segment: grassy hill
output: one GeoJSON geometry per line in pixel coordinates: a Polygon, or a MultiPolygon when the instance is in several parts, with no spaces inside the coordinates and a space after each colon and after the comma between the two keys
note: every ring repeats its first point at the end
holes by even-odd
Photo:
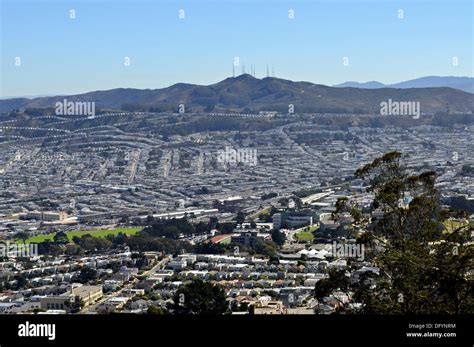
{"type": "Polygon", "coordinates": [[[338,88],[306,82],[295,82],[283,79],[270,77],[259,79],[246,74],[233,78],[228,78],[218,83],[206,86],[180,83],[163,89],[126,89],[122,88],[103,91],[96,91],[78,95],[34,98],[36,99],[12,99],[0,100],[0,111],[9,111],[13,108],[35,108],[54,107],[55,103],[66,99],[70,101],[96,101],[96,108],[108,108],[141,111],[152,111],[157,112],[172,111],[177,112],[180,104],[184,104],[187,112],[213,112],[230,111],[235,112],[269,110],[287,113],[289,105],[294,105],[295,112],[344,113],[379,113],[380,103],[389,99],[396,101],[420,101],[421,111],[433,113],[445,111],[448,104],[451,112],[471,112],[474,105],[474,95],[460,90],[445,87],[433,88],[410,88],[406,89],[388,88],[371,89],[351,88],[338,88]]]}

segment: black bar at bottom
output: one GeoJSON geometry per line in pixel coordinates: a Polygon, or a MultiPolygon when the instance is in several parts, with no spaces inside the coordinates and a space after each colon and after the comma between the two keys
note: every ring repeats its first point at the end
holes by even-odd
{"type": "Polygon", "coordinates": [[[410,345],[473,346],[474,341],[473,316],[434,316],[362,315],[260,316],[175,316],[110,314],[110,315],[0,315],[0,347],[21,346],[66,346],[70,345],[95,346],[101,343],[109,345],[115,343],[121,346],[136,346],[151,342],[154,346],[163,343],[181,345],[185,343],[196,345],[227,345],[254,346],[275,344],[280,345],[294,341],[294,345],[309,344],[315,346],[333,342],[335,346],[351,344],[358,346],[410,345]],[[54,324],[54,337],[52,326],[44,324],[54,324]],[[45,336],[30,336],[40,334],[45,336]]]}

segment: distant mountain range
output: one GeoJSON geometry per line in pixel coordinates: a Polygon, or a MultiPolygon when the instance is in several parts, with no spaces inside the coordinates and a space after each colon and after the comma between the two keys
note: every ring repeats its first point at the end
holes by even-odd
{"type": "Polygon", "coordinates": [[[95,91],[77,95],[45,97],[31,99],[23,98],[0,100],[0,111],[4,112],[16,109],[54,107],[57,101],[94,101],[97,108],[152,111],[156,112],[177,111],[180,104],[184,104],[186,112],[255,112],[264,110],[284,112],[288,112],[289,105],[293,105],[295,112],[342,113],[380,113],[380,103],[391,99],[395,101],[411,101],[420,102],[422,112],[443,112],[449,107],[451,112],[472,112],[474,104],[474,95],[461,90],[445,87],[421,87],[405,89],[385,88],[370,89],[333,87],[305,82],[298,82],[272,77],[260,79],[244,74],[237,77],[231,77],[215,84],[206,86],[180,83],[161,89],[127,89],[121,88],[103,91],[95,91]]]}
{"type": "Polygon", "coordinates": [[[348,87],[369,89],[388,88],[399,88],[403,89],[412,88],[421,88],[444,87],[448,87],[472,93],[474,93],[474,78],[470,77],[459,77],[449,76],[445,77],[435,76],[429,76],[392,84],[385,84],[375,81],[371,81],[362,83],[350,81],[335,85],[332,87],[348,87]]]}

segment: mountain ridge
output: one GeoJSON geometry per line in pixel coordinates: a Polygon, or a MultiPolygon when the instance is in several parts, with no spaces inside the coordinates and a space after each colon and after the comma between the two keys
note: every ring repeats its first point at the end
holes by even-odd
{"type": "Polygon", "coordinates": [[[166,88],[154,89],[120,88],[87,92],[83,94],[40,97],[32,99],[21,98],[0,100],[0,112],[6,112],[14,109],[37,108],[53,108],[56,102],[62,102],[65,98],[69,101],[93,101],[100,108],[158,112],[177,111],[180,104],[184,105],[187,112],[216,112],[220,111],[241,112],[255,112],[266,110],[288,112],[289,105],[293,105],[296,112],[345,113],[367,113],[380,112],[380,103],[389,99],[401,101],[420,101],[422,112],[444,112],[448,106],[451,112],[471,112],[474,104],[474,94],[446,87],[395,89],[397,88],[381,88],[369,89],[346,87],[334,87],[302,81],[293,81],[274,77],[256,78],[246,73],[235,77],[230,77],[209,86],[185,83],[177,83],[166,88]]]}
{"type": "Polygon", "coordinates": [[[351,81],[347,81],[340,84],[332,85],[337,88],[348,87],[369,89],[386,88],[403,88],[401,89],[413,88],[448,87],[472,93],[474,93],[474,78],[470,77],[448,76],[426,76],[414,79],[391,84],[386,84],[376,81],[361,82],[351,81]]]}

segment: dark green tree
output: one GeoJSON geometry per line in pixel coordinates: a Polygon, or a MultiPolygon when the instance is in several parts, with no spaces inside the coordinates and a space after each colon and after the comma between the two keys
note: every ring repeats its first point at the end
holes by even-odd
{"type": "Polygon", "coordinates": [[[91,282],[96,280],[98,276],[96,270],[92,268],[88,267],[83,267],[80,272],[77,278],[77,281],[84,284],[87,283],[91,282]]]}
{"type": "Polygon", "coordinates": [[[66,233],[62,231],[60,231],[56,233],[53,238],[54,242],[62,244],[65,244],[69,242],[69,241],[68,237],[66,233]]]}
{"type": "MultiPolygon", "coordinates": [[[[318,281],[315,286],[314,293],[315,298],[319,301],[333,293],[334,291],[338,291],[342,292],[348,296],[351,287],[350,282],[350,278],[346,270],[338,270],[333,268],[329,270],[329,278],[324,278],[318,281]]],[[[342,306],[343,304],[341,301],[340,303],[342,306]]],[[[337,295],[335,298],[337,299],[337,295]]]]}
{"type": "Polygon", "coordinates": [[[19,232],[15,234],[15,239],[23,240],[22,241],[24,245],[25,243],[25,241],[29,238],[29,234],[25,232],[19,232]]]}
{"type": "Polygon", "coordinates": [[[66,301],[65,304],[66,307],[68,312],[71,313],[77,313],[81,311],[81,310],[85,305],[84,301],[78,296],[75,296],[74,300],[70,302],[71,301],[66,301]]]}
{"type": "Polygon", "coordinates": [[[271,235],[273,242],[275,242],[277,245],[282,246],[284,243],[286,239],[285,235],[283,232],[279,232],[281,231],[275,229],[275,230],[272,231],[271,235]]]}
{"type": "Polygon", "coordinates": [[[355,199],[342,198],[337,203],[333,216],[336,220],[349,214],[355,219],[350,229],[365,247],[365,257],[379,267],[379,274],[367,274],[351,288],[354,294],[352,299],[362,304],[361,311],[367,313],[396,313],[445,314],[474,313],[472,270],[474,265],[474,252],[472,242],[472,227],[467,223],[460,223],[458,227],[448,230],[445,225],[447,219],[455,217],[459,220],[466,220],[466,215],[444,209],[440,203],[440,196],[435,186],[436,174],[432,172],[410,172],[402,165],[403,155],[398,152],[390,152],[354,172],[356,177],[364,180],[368,191],[375,195],[369,211],[362,211],[355,199]]]}
{"type": "Polygon", "coordinates": [[[254,254],[257,254],[262,255],[268,257],[276,257],[278,254],[277,250],[277,246],[274,242],[257,238],[251,245],[251,249],[254,254]]]}
{"type": "Polygon", "coordinates": [[[241,224],[244,223],[245,219],[245,214],[242,212],[238,212],[236,218],[236,220],[237,224],[241,224]]]}
{"type": "Polygon", "coordinates": [[[174,296],[174,304],[171,310],[176,314],[188,314],[211,315],[220,315],[226,313],[228,309],[228,305],[226,300],[226,296],[223,288],[201,280],[193,280],[193,281],[179,287],[174,296]]]}
{"type": "Polygon", "coordinates": [[[154,305],[149,305],[147,310],[147,314],[162,315],[168,314],[168,311],[160,307],[158,307],[154,305]]]}
{"type": "Polygon", "coordinates": [[[16,288],[17,290],[21,289],[25,289],[28,285],[29,287],[29,281],[27,275],[27,274],[23,273],[25,274],[18,275],[16,278],[16,288]]]}

